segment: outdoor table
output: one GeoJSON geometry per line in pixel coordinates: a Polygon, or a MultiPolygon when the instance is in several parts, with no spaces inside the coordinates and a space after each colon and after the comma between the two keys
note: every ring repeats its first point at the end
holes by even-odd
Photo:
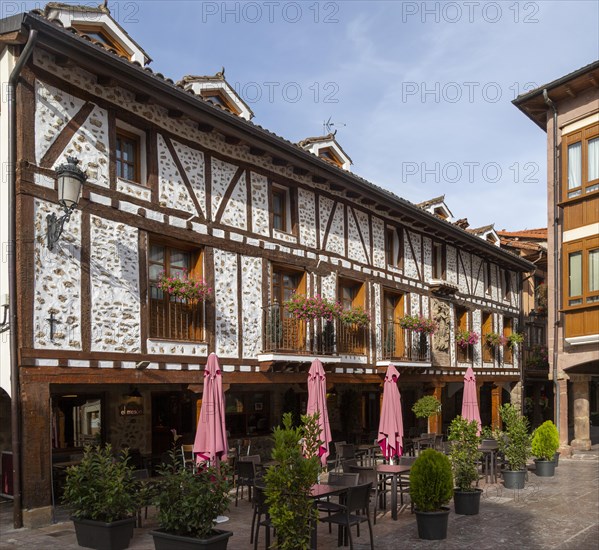
{"type": "Polygon", "coordinates": [[[492,483],[497,483],[496,460],[496,456],[498,449],[498,444],[495,442],[485,442],[478,448],[483,454],[483,470],[485,474],[485,482],[487,483],[490,477],[492,483]]]}
{"type": "MultiPolygon", "coordinates": [[[[315,502],[320,499],[332,496],[338,496],[347,492],[348,486],[324,484],[314,484],[311,488],[311,497],[315,502]]],[[[317,550],[317,522],[315,522],[311,531],[311,550],[317,550]]],[[[342,529],[341,524],[338,529],[342,529]]]]}
{"type": "Polygon", "coordinates": [[[381,476],[391,476],[392,478],[391,502],[392,520],[398,520],[397,507],[397,493],[398,477],[402,474],[410,473],[411,466],[407,465],[398,465],[384,464],[382,465],[378,465],[376,469],[377,473],[381,476]]]}

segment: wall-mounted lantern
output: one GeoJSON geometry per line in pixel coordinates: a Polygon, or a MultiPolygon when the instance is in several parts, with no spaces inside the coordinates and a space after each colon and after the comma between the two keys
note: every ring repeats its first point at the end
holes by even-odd
{"type": "Polygon", "coordinates": [[[61,235],[65,224],[69,220],[72,213],[77,206],[81,193],[82,186],[87,179],[87,175],[78,166],[79,160],[73,157],[67,157],[67,163],[59,166],[56,170],[56,174],[58,185],[58,201],[64,212],[63,216],[57,217],[54,213],[47,215],[47,245],[49,250],[53,250],[61,235]]]}

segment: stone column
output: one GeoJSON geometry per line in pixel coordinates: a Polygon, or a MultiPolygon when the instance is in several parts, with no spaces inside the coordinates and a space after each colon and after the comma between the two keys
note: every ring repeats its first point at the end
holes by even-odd
{"type": "Polygon", "coordinates": [[[491,410],[492,418],[491,425],[493,429],[501,429],[501,420],[500,416],[499,411],[501,404],[501,396],[502,390],[501,386],[493,385],[491,392],[491,410]]]}
{"type": "MultiPolygon", "coordinates": [[[[510,401],[518,410],[522,411],[522,384],[519,380],[510,391],[510,401]]],[[[501,394],[501,387],[499,390],[501,394]]]]}
{"type": "MultiPolygon", "coordinates": [[[[555,399],[559,399],[560,407],[560,415],[555,422],[558,426],[560,437],[560,449],[569,449],[568,440],[569,427],[568,424],[568,399],[567,380],[562,378],[563,379],[558,379],[558,394],[555,399]]],[[[553,410],[557,411],[557,407],[553,410]]]]}
{"type": "Polygon", "coordinates": [[[582,375],[570,375],[570,379],[572,383],[574,424],[574,438],[571,443],[572,449],[583,450],[591,450],[590,432],[589,401],[589,380],[588,376],[582,375]]]}

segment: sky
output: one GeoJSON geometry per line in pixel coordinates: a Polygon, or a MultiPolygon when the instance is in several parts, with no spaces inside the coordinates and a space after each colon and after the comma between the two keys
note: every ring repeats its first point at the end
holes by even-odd
{"type": "MultiPolygon", "coordinates": [[[[455,219],[467,217],[472,228],[494,223],[497,230],[546,227],[546,134],[511,103],[516,96],[599,59],[599,1],[487,1],[431,2],[382,0],[292,1],[132,1],[108,2],[113,16],[152,58],[151,68],[176,81],[186,74],[213,75],[224,67],[227,80],[255,112],[253,122],[293,142],[337,130],[337,140],[353,161],[352,172],[415,203],[443,195],[455,219]]],[[[14,9],[13,4],[28,10],[40,2],[5,2],[1,10],[14,9]]]]}

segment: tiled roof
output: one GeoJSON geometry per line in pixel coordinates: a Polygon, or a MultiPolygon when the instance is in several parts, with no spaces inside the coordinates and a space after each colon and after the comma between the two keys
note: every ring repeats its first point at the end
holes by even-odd
{"type": "Polygon", "coordinates": [[[513,248],[525,250],[546,250],[546,246],[544,246],[540,243],[515,240],[505,239],[501,239],[501,245],[513,248]]]}
{"type": "MultiPolygon", "coordinates": [[[[330,141],[334,141],[336,145],[349,161],[352,165],[353,164],[352,160],[339,143],[336,139],[336,131],[325,136],[308,137],[298,142],[297,145],[305,150],[310,144],[330,141]]],[[[322,160],[327,160],[326,158],[322,160]]]]}
{"type": "Polygon", "coordinates": [[[526,239],[538,239],[547,240],[547,228],[529,229],[514,231],[512,232],[503,230],[497,232],[499,236],[504,237],[508,237],[526,239]]]}
{"type": "Polygon", "coordinates": [[[415,205],[421,208],[424,209],[434,204],[438,204],[444,202],[445,196],[446,195],[441,195],[443,196],[436,197],[420,203],[418,203],[415,205]]]}
{"type": "Polygon", "coordinates": [[[477,235],[483,234],[489,231],[494,230],[494,224],[491,224],[477,228],[471,228],[473,229],[467,228],[466,231],[468,232],[477,235]]]}
{"type": "MultiPolygon", "coordinates": [[[[60,23],[48,20],[40,9],[28,12],[27,16],[46,22],[53,23],[55,28],[59,31],[69,33],[79,40],[85,40],[95,47],[116,57],[122,62],[127,63],[132,68],[146,73],[159,82],[165,83],[180,93],[187,93],[197,101],[223,112],[223,116],[229,117],[233,124],[245,126],[249,129],[256,129],[265,136],[269,136],[280,143],[293,148],[305,154],[310,154],[316,164],[320,163],[338,173],[339,177],[345,179],[349,178],[356,183],[371,189],[397,203],[420,210],[415,204],[402,197],[359,176],[330,163],[310,153],[298,145],[251,121],[239,117],[224,109],[219,105],[210,102],[190,90],[186,90],[182,85],[176,85],[172,79],[166,78],[160,73],[154,73],[149,66],[142,67],[139,63],[134,62],[112,50],[105,47],[105,45],[92,40],[73,29],[63,29],[60,23]]],[[[468,232],[456,226],[451,223],[423,210],[423,216],[430,216],[432,222],[446,224],[447,229],[460,231],[466,239],[468,232]]],[[[522,262],[519,257],[508,251],[503,251],[515,261],[522,262]]]]}

